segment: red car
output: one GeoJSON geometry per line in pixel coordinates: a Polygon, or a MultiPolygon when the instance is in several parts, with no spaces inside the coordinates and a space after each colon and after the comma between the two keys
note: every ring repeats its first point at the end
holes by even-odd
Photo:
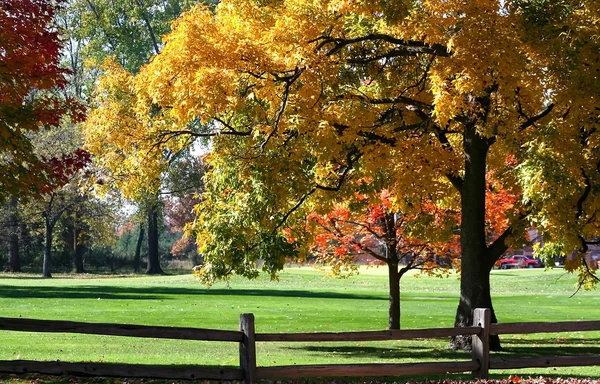
{"type": "Polygon", "coordinates": [[[503,257],[497,261],[496,260],[495,266],[501,269],[520,268],[538,268],[543,267],[543,263],[538,259],[536,259],[530,256],[515,255],[508,257],[503,257]]]}

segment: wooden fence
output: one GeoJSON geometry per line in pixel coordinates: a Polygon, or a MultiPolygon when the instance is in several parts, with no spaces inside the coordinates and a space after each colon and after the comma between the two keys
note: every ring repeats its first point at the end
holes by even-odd
{"type": "Polygon", "coordinates": [[[263,379],[285,379],[334,376],[338,377],[423,375],[471,372],[476,378],[487,378],[490,369],[514,369],[540,367],[556,367],[600,365],[600,355],[588,356],[564,356],[509,359],[490,359],[489,334],[525,334],[600,330],[600,321],[584,321],[549,323],[518,323],[490,324],[490,309],[476,309],[474,313],[473,326],[462,328],[446,328],[352,332],[286,333],[255,333],[253,314],[241,314],[240,319],[240,331],[234,331],[192,328],[90,323],[25,319],[0,318],[0,330],[11,331],[74,333],[137,337],[234,342],[239,344],[239,368],[195,366],[186,367],[101,363],[77,363],[54,361],[47,362],[20,360],[0,361],[0,373],[22,374],[33,373],[54,375],[97,376],[166,379],[242,380],[248,383],[263,379]],[[458,335],[472,335],[472,359],[463,361],[384,364],[347,364],[256,367],[256,342],[338,342],[424,339],[457,336],[458,335]]]}

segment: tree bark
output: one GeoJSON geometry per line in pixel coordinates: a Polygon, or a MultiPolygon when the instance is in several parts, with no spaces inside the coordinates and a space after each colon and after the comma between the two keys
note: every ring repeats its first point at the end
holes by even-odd
{"type": "Polygon", "coordinates": [[[75,273],[86,273],[84,266],[83,253],[84,247],[78,244],[77,221],[77,215],[75,212],[73,220],[73,260],[75,269],[74,270],[75,273]]]}
{"type": "Polygon", "coordinates": [[[21,255],[24,258],[30,259],[30,251],[32,247],[32,237],[29,229],[27,225],[24,221],[20,221],[19,224],[20,229],[19,238],[20,247],[21,255]]]}
{"type": "Polygon", "coordinates": [[[138,236],[134,258],[133,265],[134,273],[140,272],[139,271],[141,259],[141,250],[145,232],[144,225],[143,223],[140,223],[139,235],[138,236]]]}
{"type": "Polygon", "coordinates": [[[400,330],[400,281],[397,261],[395,264],[388,260],[389,293],[389,323],[388,328],[394,330],[400,330]]]}
{"type": "Polygon", "coordinates": [[[389,212],[384,215],[385,235],[385,245],[386,257],[388,268],[389,290],[389,329],[400,329],[400,285],[399,262],[397,245],[398,245],[396,230],[395,216],[394,213],[389,212]]]}
{"type": "Polygon", "coordinates": [[[75,266],[74,272],[77,273],[87,273],[84,266],[84,257],[85,247],[81,245],[76,245],[73,251],[74,253],[74,268],[75,266]]]}
{"type": "Polygon", "coordinates": [[[159,238],[158,229],[158,210],[157,204],[153,204],[148,210],[148,260],[146,274],[165,274],[160,265],[159,256],[158,242],[159,238]]]}
{"type": "Polygon", "coordinates": [[[45,218],[45,240],[44,247],[43,270],[43,278],[52,278],[51,271],[51,256],[52,256],[51,252],[54,226],[52,221],[50,217],[46,213],[45,218]]]}
{"type": "Polygon", "coordinates": [[[156,55],[160,54],[160,49],[158,45],[157,39],[147,14],[146,15],[147,10],[145,6],[141,0],[136,0],[136,2],[138,6],[141,13],[142,19],[143,20],[145,25],[146,25],[147,30],[152,42],[152,46],[156,55]]]}
{"type": "MultiPolygon", "coordinates": [[[[473,312],[475,308],[490,308],[493,322],[497,322],[491,299],[490,288],[490,272],[493,265],[486,243],[485,228],[486,159],[490,143],[487,139],[479,135],[474,124],[466,124],[464,131],[465,172],[461,192],[461,272],[460,299],[455,320],[455,327],[464,327],[472,325],[473,312]]],[[[451,340],[450,346],[455,349],[471,350],[471,336],[456,336],[451,340]]],[[[501,345],[497,335],[490,335],[490,346],[492,350],[501,350],[501,345]]]]}
{"type": "Polygon", "coordinates": [[[17,205],[18,203],[16,199],[11,199],[8,203],[8,218],[7,222],[9,230],[8,246],[9,248],[8,263],[5,272],[21,272],[19,253],[19,229],[20,225],[17,213],[17,205]]]}

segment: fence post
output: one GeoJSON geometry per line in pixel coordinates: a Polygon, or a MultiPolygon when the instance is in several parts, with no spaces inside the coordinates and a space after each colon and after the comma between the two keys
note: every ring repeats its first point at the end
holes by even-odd
{"type": "Polygon", "coordinates": [[[488,379],[489,369],[489,359],[490,346],[489,339],[490,335],[491,313],[490,309],[478,308],[474,310],[473,317],[473,326],[480,326],[482,329],[478,335],[472,335],[472,357],[473,361],[477,361],[480,363],[480,367],[477,371],[472,371],[472,378],[488,379]]]}
{"type": "Polygon", "coordinates": [[[249,314],[240,314],[240,329],[244,334],[243,340],[240,344],[239,353],[240,351],[240,366],[244,373],[244,382],[247,384],[252,384],[256,379],[256,360],[255,337],[255,332],[254,315],[250,312],[249,314]]]}

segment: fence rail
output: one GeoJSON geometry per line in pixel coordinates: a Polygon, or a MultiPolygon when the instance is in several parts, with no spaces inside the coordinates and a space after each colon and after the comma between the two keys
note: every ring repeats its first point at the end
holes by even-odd
{"type": "Polygon", "coordinates": [[[90,323],[66,321],[54,321],[18,318],[8,318],[0,317],[0,330],[13,331],[41,332],[60,333],[74,333],[147,338],[179,339],[213,341],[242,342],[244,335],[242,331],[236,331],[180,327],[156,326],[151,326],[127,324],[99,323],[90,323]]]}
{"type": "Polygon", "coordinates": [[[546,333],[574,332],[581,331],[589,331],[600,330],[600,321],[576,321],[574,322],[560,322],[554,323],[542,322],[538,322],[491,324],[491,334],[523,334],[546,333]]]}
{"type": "Polygon", "coordinates": [[[199,366],[161,366],[106,363],[75,363],[69,362],[17,360],[13,361],[0,361],[0,373],[22,374],[35,373],[49,375],[62,375],[85,376],[118,377],[164,379],[183,380],[205,379],[210,380],[244,380],[244,373],[242,369],[238,368],[205,367],[199,366]]]}
{"type": "Polygon", "coordinates": [[[239,342],[239,368],[200,366],[173,366],[100,363],[83,363],[52,361],[34,361],[20,360],[0,361],[0,373],[22,374],[33,373],[56,375],[95,376],[170,379],[244,380],[248,384],[260,379],[286,379],[335,376],[394,376],[457,373],[471,371],[474,377],[487,378],[490,369],[510,369],[600,365],[600,356],[559,356],[513,359],[490,359],[489,334],[526,334],[600,330],[600,321],[584,321],[549,323],[517,323],[495,324],[490,323],[491,314],[489,309],[475,309],[473,319],[473,326],[462,328],[443,328],[354,332],[282,333],[255,333],[254,314],[240,314],[240,331],[178,327],[152,326],[26,319],[0,318],[0,330],[12,331],[76,333],[134,337],[239,342]],[[347,364],[256,367],[256,342],[328,342],[424,339],[456,336],[472,335],[472,360],[447,362],[431,362],[384,364],[347,364]]]}
{"type": "Polygon", "coordinates": [[[257,371],[257,377],[261,379],[284,378],[292,379],[316,377],[376,377],[395,376],[418,375],[435,374],[458,373],[477,370],[480,366],[478,362],[472,361],[465,361],[463,362],[440,362],[418,363],[386,364],[347,364],[284,366],[268,367],[259,367],[257,371]]]}

